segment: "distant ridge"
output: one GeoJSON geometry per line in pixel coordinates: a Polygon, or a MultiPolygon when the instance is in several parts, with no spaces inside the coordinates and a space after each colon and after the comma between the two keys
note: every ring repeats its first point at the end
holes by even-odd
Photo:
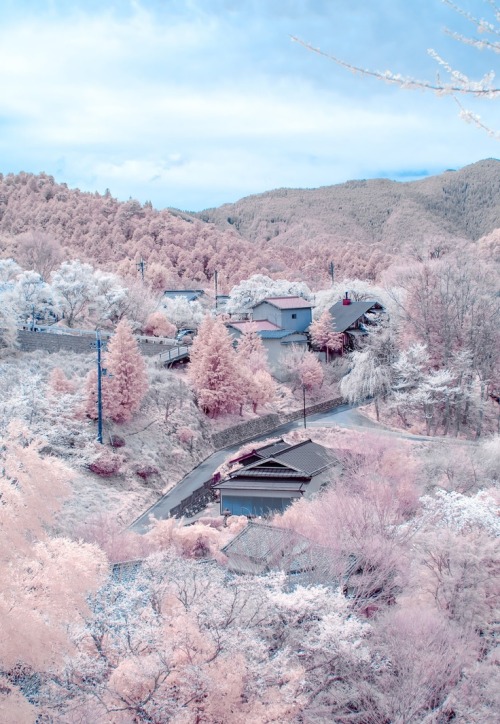
{"type": "Polygon", "coordinates": [[[109,194],[87,193],[59,184],[46,174],[0,174],[0,252],[22,262],[22,236],[34,232],[60,243],[65,259],[77,258],[117,272],[128,279],[137,277],[137,261],[146,261],[146,279],[156,291],[186,287],[213,287],[214,271],[218,272],[219,291],[225,291],[255,273],[305,282],[315,289],[327,286],[329,262],[334,262],[337,278],[356,277],[378,279],[387,268],[418,259],[442,256],[459,249],[500,265],[500,161],[490,159],[419,181],[397,182],[384,179],[354,181],[316,189],[276,189],[196,214],[174,209],[158,210],[132,199],[120,203],[109,194]]]}
{"type": "Polygon", "coordinates": [[[193,215],[205,221],[213,223],[222,230],[236,229],[241,236],[249,240],[264,242],[284,236],[292,243],[305,235],[311,240],[329,235],[339,240],[355,237],[371,242],[399,243],[403,236],[406,242],[417,242],[423,240],[430,234],[458,237],[474,241],[500,227],[500,160],[485,159],[456,171],[450,169],[442,174],[416,181],[402,182],[383,179],[353,180],[340,184],[312,189],[279,189],[243,198],[235,203],[205,210],[193,215]]]}

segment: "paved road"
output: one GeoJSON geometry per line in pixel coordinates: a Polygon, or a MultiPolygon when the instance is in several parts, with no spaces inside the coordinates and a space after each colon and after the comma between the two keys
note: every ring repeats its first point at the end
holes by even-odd
{"type": "MultiPolygon", "coordinates": [[[[144,533],[148,528],[150,515],[160,519],[167,518],[171,509],[178,505],[188,496],[203,485],[203,483],[211,478],[214,472],[230,454],[235,452],[242,446],[242,442],[215,452],[189,473],[170,491],[156,502],[131,524],[130,529],[135,532],[144,533]]],[[[375,430],[381,435],[417,441],[441,441],[452,444],[474,444],[473,442],[446,438],[429,437],[411,434],[389,429],[365,416],[354,407],[349,405],[341,405],[327,412],[315,414],[307,417],[307,428],[337,426],[366,431],[375,430]]],[[[281,426],[275,430],[254,438],[256,442],[272,437],[276,437],[303,426],[303,420],[301,419],[281,426]]]]}

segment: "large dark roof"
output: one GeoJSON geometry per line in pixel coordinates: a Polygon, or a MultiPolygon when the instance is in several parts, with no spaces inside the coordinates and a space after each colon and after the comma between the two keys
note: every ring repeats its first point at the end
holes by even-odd
{"type": "Polygon", "coordinates": [[[260,456],[259,460],[253,462],[232,472],[229,477],[217,483],[214,487],[220,489],[260,489],[298,491],[309,484],[311,479],[331,466],[333,461],[327,450],[319,444],[306,440],[292,446],[281,440],[255,451],[255,454],[260,456]]]}
{"type": "Polygon", "coordinates": [[[348,305],[343,305],[342,301],[339,301],[328,310],[333,318],[333,325],[334,331],[339,333],[345,331],[374,306],[380,308],[379,302],[374,301],[353,301],[348,305]]]}
{"type": "Polygon", "coordinates": [[[289,448],[277,453],[273,457],[281,462],[291,466],[298,470],[302,471],[308,475],[313,476],[319,473],[331,464],[331,460],[326,449],[320,445],[308,439],[289,448]]]}

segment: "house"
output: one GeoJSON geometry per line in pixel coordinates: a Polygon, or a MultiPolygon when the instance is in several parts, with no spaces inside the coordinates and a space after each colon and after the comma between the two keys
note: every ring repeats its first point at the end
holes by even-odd
{"type": "Polygon", "coordinates": [[[329,312],[333,319],[333,328],[335,332],[344,333],[344,347],[352,347],[356,338],[367,334],[367,327],[377,321],[383,309],[382,305],[376,301],[354,301],[350,299],[347,291],[343,299],[330,307],[329,312]]]}
{"type": "Polygon", "coordinates": [[[252,307],[252,321],[237,321],[229,322],[227,326],[231,334],[236,340],[247,331],[254,329],[259,335],[268,354],[268,361],[271,371],[275,377],[282,380],[283,374],[282,357],[289,350],[292,345],[300,345],[306,348],[309,341],[305,332],[312,320],[312,304],[301,297],[293,296],[289,297],[268,297],[252,307]]]}
{"type": "Polygon", "coordinates": [[[254,450],[243,459],[238,461],[242,466],[229,473],[228,477],[214,484],[212,488],[220,493],[220,513],[253,516],[264,516],[270,513],[283,511],[295,500],[315,494],[329,481],[330,475],[329,471],[335,461],[330,452],[319,444],[306,440],[294,445],[280,441],[254,450]]]}
{"type": "Polygon", "coordinates": [[[289,583],[307,585],[320,582],[324,583],[332,580],[330,558],[327,550],[320,547],[304,536],[294,531],[260,522],[249,521],[248,525],[221,550],[227,558],[228,569],[234,573],[259,575],[282,571],[289,577],[289,583]]]}
{"type": "Polygon", "coordinates": [[[196,290],[192,289],[188,290],[184,289],[180,289],[178,290],[168,290],[164,291],[164,297],[171,299],[176,297],[180,297],[184,298],[189,302],[195,301],[199,301],[201,297],[205,297],[205,292],[202,290],[196,290]]]}
{"type": "Polygon", "coordinates": [[[268,297],[256,304],[252,308],[252,317],[254,321],[266,320],[273,323],[279,328],[297,332],[305,332],[308,328],[312,321],[312,304],[301,297],[297,296],[285,296],[281,297],[268,297]]]}

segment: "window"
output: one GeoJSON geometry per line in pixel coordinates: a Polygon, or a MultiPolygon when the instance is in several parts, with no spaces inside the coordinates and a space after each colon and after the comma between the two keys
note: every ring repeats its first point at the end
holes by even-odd
{"type": "Polygon", "coordinates": [[[293,318],[291,319],[295,319],[297,318],[297,314],[296,313],[292,313],[291,317],[293,318]]]}

